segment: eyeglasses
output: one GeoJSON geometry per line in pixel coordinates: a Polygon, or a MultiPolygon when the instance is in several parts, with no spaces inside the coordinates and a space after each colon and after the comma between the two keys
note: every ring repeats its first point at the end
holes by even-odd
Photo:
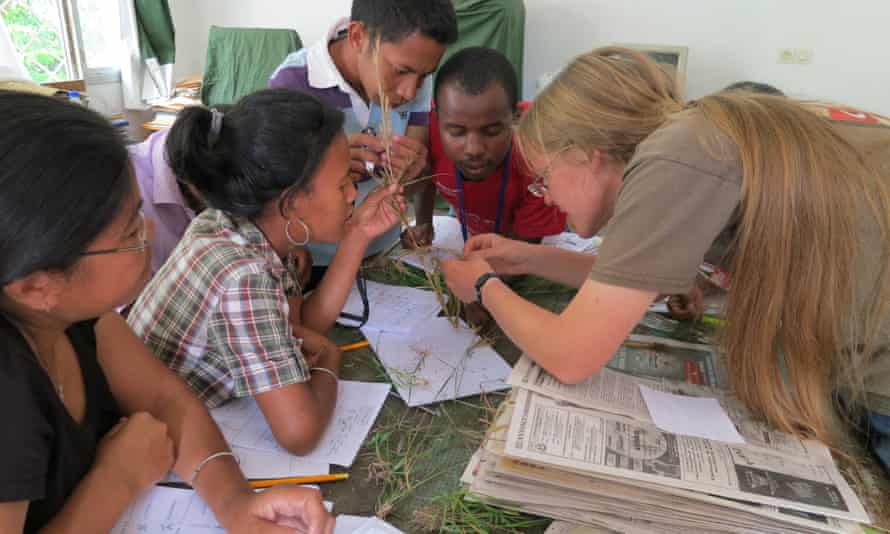
{"type": "Polygon", "coordinates": [[[91,256],[109,254],[131,252],[140,252],[149,248],[150,244],[147,238],[148,236],[147,226],[144,213],[141,208],[138,213],[139,214],[141,226],[139,236],[140,244],[131,246],[82,252],[81,256],[91,256]]]}
{"type": "Polygon", "coordinates": [[[540,173],[536,174],[532,183],[527,186],[527,190],[536,197],[541,198],[545,196],[549,190],[549,180],[553,165],[556,160],[561,154],[570,149],[572,145],[568,145],[554,153],[544,170],[540,173]]]}

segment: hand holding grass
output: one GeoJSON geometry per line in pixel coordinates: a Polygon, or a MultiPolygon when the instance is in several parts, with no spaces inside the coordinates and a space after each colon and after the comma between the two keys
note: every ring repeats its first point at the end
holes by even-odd
{"type": "Polygon", "coordinates": [[[355,210],[347,223],[349,232],[353,232],[369,242],[373,239],[384,233],[400,221],[400,211],[406,210],[406,203],[401,191],[401,187],[397,184],[392,184],[375,191],[368,195],[365,199],[355,210]]]}

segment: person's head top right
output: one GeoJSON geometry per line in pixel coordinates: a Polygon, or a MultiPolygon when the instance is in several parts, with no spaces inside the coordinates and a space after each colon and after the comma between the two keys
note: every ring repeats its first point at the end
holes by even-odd
{"type": "Polygon", "coordinates": [[[347,35],[350,46],[356,53],[356,68],[362,90],[370,101],[380,102],[379,90],[388,96],[391,107],[398,107],[414,99],[425,78],[435,71],[447,46],[455,42],[458,37],[457,19],[451,0],[353,0],[350,22],[347,35]],[[379,67],[376,63],[375,56],[379,57],[379,67]],[[378,86],[378,68],[380,77],[378,86]]]}

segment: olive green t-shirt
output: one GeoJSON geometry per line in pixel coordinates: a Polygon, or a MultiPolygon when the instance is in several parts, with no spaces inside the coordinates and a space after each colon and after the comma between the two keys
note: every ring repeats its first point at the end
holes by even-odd
{"type": "Polygon", "coordinates": [[[661,127],[641,143],[626,169],[613,214],[604,233],[605,237],[591,275],[592,279],[606,284],[668,294],[687,292],[692,286],[698,268],[714,243],[729,227],[741,195],[741,163],[734,145],[698,112],[661,127]]]}
{"type": "MultiPolygon", "coordinates": [[[[661,127],[639,145],[625,172],[614,210],[590,278],[601,283],[666,294],[685,293],[692,287],[699,265],[705,260],[725,267],[734,233],[741,193],[742,169],[737,146],[699,112],[691,111],[661,127]]],[[[870,115],[824,107],[814,109],[827,118],[838,133],[869,156],[881,171],[881,178],[890,181],[890,122],[870,115]]],[[[876,286],[879,266],[890,259],[881,257],[880,236],[872,221],[864,220],[860,225],[860,254],[855,267],[859,290],[851,312],[861,314],[876,286]]],[[[870,395],[871,408],[890,415],[890,353],[876,356],[866,372],[866,388],[870,395]]],[[[884,319],[883,338],[890,344],[890,320],[884,319]]],[[[864,205],[860,213],[869,213],[864,205]]]]}

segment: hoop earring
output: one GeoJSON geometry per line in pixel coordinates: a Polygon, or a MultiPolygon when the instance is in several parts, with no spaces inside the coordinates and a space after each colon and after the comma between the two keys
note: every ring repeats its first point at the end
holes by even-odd
{"type": "Polygon", "coordinates": [[[293,221],[294,220],[288,219],[285,229],[285,234],[287,239],[292,246],[296,247],[300,247],[304,246],[308,244],[310,240],[310,231],[306,223],[299,218],[294,219],[302,226],[305,234],[305,238],[302,242],[298,242],[291,236],[290,231],[290,226],[293,221]]]}

